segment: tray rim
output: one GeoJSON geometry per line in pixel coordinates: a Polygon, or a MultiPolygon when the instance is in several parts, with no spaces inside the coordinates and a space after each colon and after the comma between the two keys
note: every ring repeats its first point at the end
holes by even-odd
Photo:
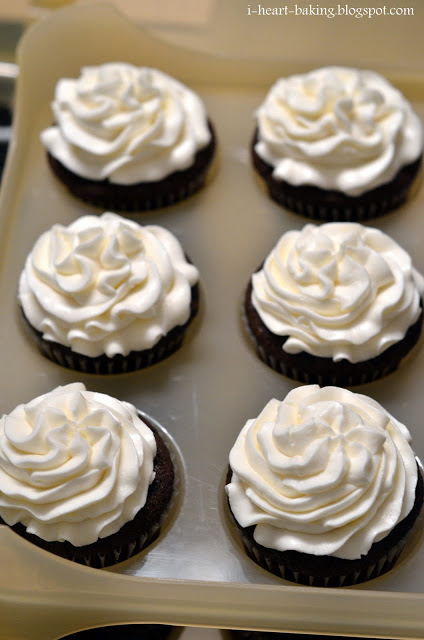
{"type": "MultiPolygon", "coordinates": [[[[347,637],[373,634],[375,638],[418,639],[422,633],[424,594],[347,589],[326,589],[285,585],[222,583],[211,581],[172,580],[131,576],[108,572],[108,579],[104,580],[105,572],[78,566],[49,555],[48,567],[56,566],[63,581],[68,573],[71,586],[41,589],[36,595],[31,584],[23,585],[18,589],[0,583],[0,613],[6,620],[12,616],[22,618],[24,612],[40,615],[60,610],[71,629],[76,606],[85,614],[88,627],[99,621],[99,596],[101,600],[101,620],[108,624],[125,618],[125,622],[148,622],[221,628],[247,628],[272,631],[281,631],[341,633],[347,637]],[[81,578],[91,591],[73,590],[72,581],[81,578]],[[352,604],[350,622],[346,623],[346,610],[341,604],[347,597],[352,604]],[[284,598],[285,611],[283,617],[280,610],[282,594],[284,598]],[[314,612],[315,618],[305,617],[305,610],[314,612]],[[373,612],[363,605],[373,600],[373,612]],[[117,599],[116,592],[126,597],[117,599]],[[196,606],[187,605],[195,599],[196,606]],[[237,621],[243,619],[243,627],[237,621]]],[[[214,68],[212,80],[216,82],[222,69],[225,85],[229,86],[237,78],[237,87],[251,87],[255,76],[260,87],[268,83],[268,75],[275,77],[275,68],[282,69],[281,60],[270,61],[265,79],[263,75],[263,60],[254,65],[241,59],[228,59],[202,54],[203,63],[214,68]]],[[[93,7],[81,5],[60,9],[44,21],[33,26],[24,34],[18,49],[18,62],[24,59],[33,39],[42,38],[47,24],[49,29],[63,25],[84,10],[87,20],[94,20],[99,11],[109,19],[127,21],[115,7],[106,4],[93,7]]],[[[43,569],[38,566],[44,552],[23,540],[4,526],[0,526],[0,538],[38,565],[37,579],[42,583],[43,569]]],[[[25,132],[24,127],[16,126],[13,131],[11,146],[4,173],[5,186],[18,170],[25,132]]],[[[389,78],[415,99],[424,99],[424,74],[402,74],[396,79],[396,72],[389,78]]],[[[12,222],[6,214],[14,199],[13,189],[3,188],[0,194],[0,223],[4,232],[0,237],[0,257],[8,235],[7,231],[12,222]]],[[[167,57],[174,50],[185,53],[180,47],[162,42],[138,26],[131,25],[145,40],[148,46],[159,47],[167,57]]],[[[20,122],[20,114],[31,87],[19,73],[17,81],[15,122],[20,122]]],[[[197,86],[202,82],[191,66],[187,74],[197,86]]],[[[6,277],[1,268],[0,278],[6,277]]]]}
{"type": "Polygon", "coordinates": [[[424,598],[423,594],[360,590],[352,588],[338,589],[282,585],[223,583],[213,581],[181,580],[133,576],[97,570],[72,563],[38,549],[3,525],[0,529],[1,548],[8,547],[32,562],[39,583],[46,581],[47,587],[36,592],[26,575],[20,588],[0,584],[0,615],[18,620],[36,613],[38,618],[47,619],[56,611],[60,610],[62,632],[75,630],[75,610],[87,627],[120,622],[131,623],[160,623],[181,626],[196,626],[216,628],[247,628],[257,630],[338,635],[353,637],[393,638],[405,640],[419,640],[422,630],[422,606],[424,598]],[[61,584],[51,582],[51,572],[55,568],[61,584]],[[76,584],[84,584],[83,588],[75,589],[76,584]]]}

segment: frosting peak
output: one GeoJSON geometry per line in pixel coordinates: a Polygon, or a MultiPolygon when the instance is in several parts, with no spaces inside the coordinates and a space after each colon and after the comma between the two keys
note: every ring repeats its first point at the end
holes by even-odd
{"type": "Polygon", "coordinates": [[[385,537],[410,511],[414,503],[417,472],[415,457],[409,445],[410,437],[408,430],[376,402],[365,396],[341,388],[310,385],[292,390],[282,402],[272,399],[256,419],[248,420],[230,453],[230,465],[234,475],[226,488],[232,512],[242,528],[255,525],[254,539],[264,546],[282,551],[293,550],[316,555],[332,555],[353,560],[367,553],[373,543],[385,537]]]}

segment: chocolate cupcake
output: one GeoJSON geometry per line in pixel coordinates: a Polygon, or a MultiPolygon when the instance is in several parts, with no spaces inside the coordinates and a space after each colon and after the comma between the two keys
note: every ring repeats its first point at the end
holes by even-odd
{"type": "Polygon", "coordinates": [[[173,234],[164,228],[155,225],[141,226],[116,214],[107,212],[100,216],[90,215],[79,218],[69,226],[55,225],[38,239],[28,257],[20,278],[18,296],[26,324],[44,355],[61,365],[79,371],[102,374],[129,372],[149,366],[169,356],[181,346],[187,329],[198,310],[198,271],[186,258],[179,242],[173,234]]]}
{"type": "Polygon", "coordinates": [[[423,142],[422,124],[408,101],[383,77],[375,72],[342,67],[326,67],[304,74],[281,78],[273,85],[257,112],[257,124],[251,147],[253,165],[265,182],[270,196],[282,206],[307,217],[330,221],[360,221],[378,216],[398,207],[405,202],[421,165],[423,142]]]}
{"type": "Polygon", "coordinates": [[[424,290],[424,279],[413,267],[410,257],[394,240],[379,230],[348,222],[342,223],[327,223],[320,226],[309,224],[299,231],[285,232],[260,268],[251,278],[246,290],[243,310],[247,328],[258,355],[266,364],[284,375],[302,382],[324,385],[352,386],[376,380],[393,372],[420,339],[423,317],[421,296],[424,290]]]}
{"type": "Polygon", "coordinates": [[[42,548],[64,558],[93,567],[101,568],[126,560],[146,547],[158,536],[161,524],[173,494],[174,468],[170,453],[158,430],[131,405],[101,393],[87,391],[83,384],[75,383],[58,388],[16,408],[0,419],[0,524],[7,524],[20,535],[42,548]]]}
{"type": "Polygon", "coordinates": [[[410,445],[410,434],[406,428],[371,398],[340,388],[309,385],[296,388],[281,402],[275,399],[269,401],[258,417],[247,421],[230,452],[230,468],[226,488],[230,510],[246,551],[250,558],[266,570],[287,580],[307,585],[326,587],[339,587],[368,581],[389,571],[396,562],[421,509],[423,500],[423,483],[420,471],[410,445]]]}
{"type": "Polygon", "coordinates": [[[49,164],[54,173],[74,196],[100,207],[115,210],[148,210],[167,206],[186,198],[203,186],[216,150],[216,138],[213,126],[206,113],[205,106],[197,94],[177,80],[159,70],[120,62],[114,62],[96,66],[84,67],[78,79],[62,79],[57,83],[52,107],[55,124],[41,132],[41,141],[47,151],[49,164]]]}

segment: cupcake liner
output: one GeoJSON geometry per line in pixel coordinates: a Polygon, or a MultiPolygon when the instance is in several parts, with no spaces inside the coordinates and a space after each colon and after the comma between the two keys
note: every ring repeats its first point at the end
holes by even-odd
{"type": "MultiPolygon", "coordinates": [[[[420,513],[423,504],[424,490],[421,462],[417,459],[418,477],[414,504],[408,515],[399,523],[381,540],[373,544],[367,554],[356,560],[347,560],[333,556],[316,556],[295,551],[280,551],[265,547],[256,542],[253,536],[255,525],[243,528],[234,517],[227,497],[226,501],[229,513],[242,542],[245,551],[248,557],[265,570],[288,581],[307,586],[334,588],[359,584],[376,578],[391,570],[396,563],[407,542],[411,531],[420,513]]],[[[226,482],[230,482],[232,471],[229,466],[226,482]]]]}
{"type": "MultiPolygon", "coordinates": [[[[101,195],[99,193],[98,185],[88,186],[83,190],[78,184],[74,185],[67,184],[68,189],[74,196],[87,203],[106,210],[132,213],[150,211],[173,205],[188,198],[202,188],[207,178],[208,171],[206,168],[202,173],[182,184],[174,187],[174,190],[168,192],[165,184],[160,188],[158,193],[154,193],[143,195],[143,189],[128,187],[125,193],[118,189],[115,198],[112,193],[115,189],[111,188],[110,190],[105,186],[105,193],[101,195]]],[[[183,172],[181,172],[180,179],[184,179],[183,172]]],[[[59,171],[55,169],[55,173],[58,175],[59,171]]]]}
{"type": "Polygon", "coordinates": [[[316,576],[306,573],[301,570],[296,570],[276,561],[274,558],[268,556],[255,544],[246,536],[242,536],[243,546],[248,556],[260,566],[271,573],[288,581],[307,586],[331,588],[337,588],[345,586],[352,586],[376,578],[392,569],[399,557],[406,544],[406,538],[404,538],[377,561],[368,565],[365,569],[348,572],[342,575],[316,576]]]}
{"type": "Polygon", "coordinates": [[[382,368],[372,368],[368,371],[363,371],[356,374],[348,374],[342,375],[328,371],[321,373],[314,373],[300,367],[291,365],[282,359],[278,359],[273,356],[266,353],[265,348],[261,346],[256,342],[255,337],[246,322],[246,327],[252,340],[255,344],[256,351],[260,359],[271,368],[285,376],[302,383],[309,384],[318,384],[321,386],[356,386],[369,383],[388,375],[398,368],[400,361],[391,364],[382,368]]]}
{"type": "Polygon", "coordinates": [[[185,324],[174,328],[149,349],[138,351],[132,351],[126,356],[118,354],[110,358],[104,354],[97,357],[92,357],[75,352],[71,348],[52,341],[45,340],[42,334],[32,326],[21,309],[24,320],[27,327],[43,355],[57,364],[76,371],[101,375],[128,373],[145,368],[165,359],[171,355],[181,347],[188,327],[198,312],[199,304],[199,286],[195,285],[192,289],[192,296],[191,311],[189,319],[185,324]]]}
{"type": "Polygon", "coordinates": [[[421,301],[421,312],[417,321],[410,326],[402,341],[390,346],[379,355],[363,362],[352,363],[345,359],[341,361],[335,362],[330,358],[318,357],[305,352],[294,354],[288,353],[282,348],[287,336],[278,336],[269,331],[254,308],[251,302],[252,284],[249,280],[242,309],[242,317],[243,325],[252,343],[259,358],[271,368],[283,375],[302,383],[324,386],[345,386],[349,387],[369,383],[388,375],[397,369],[405,357],[414,347],[420,338],[423,322],[423,306],[421,301]]]}
{"type": "Polygon", "coordinates": [[[87,566],[100,569],[120,563],[130,558],[140,552],[158,537],[160,527],[158,525],[150,530],[148,534],[141,535],[130,543],[115,548],[109,552],[104,554],[98,553],[92,553],[82,554],[77,551],[73,554],[66,555],[65,558],[74,562],[87,566]]]}
{"type": "MultiPolygon", "coordinates": [[[[168,448],[157,429],[143,413],[139,412],[140,416],[153,432],[156,440],[157,452],[155,459],[155,466],[156,476],[149,489],[145,504],[131,521],[127,522],[119,531],[104,538],[100,538],[94,543],[77,547],[68,542],[46,541],[33,534],[26,531],[26,527],[20,523],[10,526],[16,533],[39,547],[63,558],[93,568],[101,569],[125,561],[143,550],[157,539],[166,520],[174,508],[180,491],[181,481],[175,453],[168,448]]],[[[0,516],[0,524],[5,524],[0,516]]]]}
{"type": "Polygon", "coordinates": [[[389,182],[370,190],[359,196],[349,196],[341,192],[333,190],[327,190],[310,185],[303,185],[295,186],[283,180],[278,180],[273,177],[273,167],[262,159],[256,152],[254,148],[257,141],[257,129],[251,143],[251,154],[253,166],[265,182],[270,197],[280,205],[302,216],[319,221],[340,222],[360,222],[381,216],[401,206],[407,198],[421,166],[422,156],[412,163],[400,169],[396,176],[389,182]]]}
{"type": "Polygon", "coordinates": [[[355,199],[346,197],[346,203],[335,205],[325,203],[326,194],[322,191],[321,196],[313,191],[313,187],[305,187],[305,194],[290,195],[292,187],[286,183],[280,183],[268,178],[266,182],[269,195],[275,201],[282,206],[302,216],[319,221],[340,222],[360,222],[381,216],[401,206],[407,199],[409,187],[395,192],[381,201],[362,201],[358,197],[358,202],[354,202],[355,199]],[[313,202],[318,199],[317,203],[313,202]]]}
{"type": "Polygon", "coordinates": [[[107,180],[99,181],[90,180],[76,175],[48,153],[47,158],[52,171],[74,196],[92,205],[113,211],[140,212],[156,209],[173,205],[187,198],[203,187],[215,154],[217,142],[213,125],[209,121],[209,130],[211,134],[211,140],[206,147],[197,152],[193,164],[185,170],[177,171],[157,182],[149,182],[132,185],[119,185],[111,183],[107,180]]]}

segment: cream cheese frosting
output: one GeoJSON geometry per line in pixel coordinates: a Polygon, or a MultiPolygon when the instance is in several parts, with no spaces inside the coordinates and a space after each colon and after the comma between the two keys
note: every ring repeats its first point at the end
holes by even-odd
{"type": "Polygon", "coordinates": [[[40,236],[27,258],[19,283],[18,297],[26,318],[34,328],[41,332],[45,340],[57,342],[87,356],[95,357],[105,353],[108,357],[151,348],[174,327],[185,324],[190,317],[191,289],[198,281],[199,271],[187,261],[180,243],[171,232],[157,225],[142,226],[111,212],[107,212],[100,216],[89,215],[81,217],[66,227],[58,223],[40,236]]]}
{"type": "Polygon", "coordinates": [[[208,144],[211,138],[205,107],[199,96],[182,83],[159,70],[147,67],[137,67],[128,63],[114,62],[96,66],[83,67],[77,79],[65,78],[57,83],[52,108],[56,124],[41,132],[41,142],[51,155],[72,172],[85,178],[98,181],[106,179],[115,184],[128,185],[144,182],[158,181],[176,171],[186,169],[193,164],[197,152],[208,144]]]}
{"type": "Polygon", "coordinates": [[[423,128],[420,120],[405,97],[381,75],[372,71],[336,66],[321,68],[307,73],[281,78],[273,85],[257,111],[258,139],[254,149],[262,159],[273,167],[273,178],[287,182],[294,186],[311,185],[328,190],[336,190],[351,196],[357,196],[392,180],[402,167],[415,161],[423,152],[423,128]]]}
{"type": "Polygon", "coordinates": [[[368,552],[372,544],[384,538],[413,508],[417,479],[417,464],[411,448],[409,431],[379,404],[370,398],[341,388],[307,385],[292,390],[282,402],[272,398],[257,417],[246,422],[230,453],[230,465],[233,472],[231,481],[226,487],[232,513],[242,527],[254,526],[254,539],[263,546],[281,551],[294,550],[308,554],[334,556],[347,559],[356,559],[368,552]]]}
{"type": "Polygon", "coordinates": [[[19,522],[30,532],[47,541],[69,541],[75,546],[87,545],[116,532],[144,506],[150,485],[154,479],[153,461],[156,455],[156,445],[153,432],[140,418],[133,406],[104,394],[88,391],[81,382],[63,386],[18,406],[8,415],[4,415],[0,420],[0,515],[10,527],[19,522]]]}
{"type": "Polygon", "coordinates": [[[274,334],[287,337],[282,348],[289,353],[307,352],[315,356],[331,358],[336,362],[344,358],[354,363],[373,358],[395,343],[403,339],[409,327],[416,322],[420,314],[421,295],[424,291],[424,278],[413,266],[409,254],[386,234],[379,230],[356,223],[328,223],[320,226],[309,224],[299,231],[295,230],[284,233],[265,261],[262,269],[252,276],[252,303],[267,328],[274,334]]]}

